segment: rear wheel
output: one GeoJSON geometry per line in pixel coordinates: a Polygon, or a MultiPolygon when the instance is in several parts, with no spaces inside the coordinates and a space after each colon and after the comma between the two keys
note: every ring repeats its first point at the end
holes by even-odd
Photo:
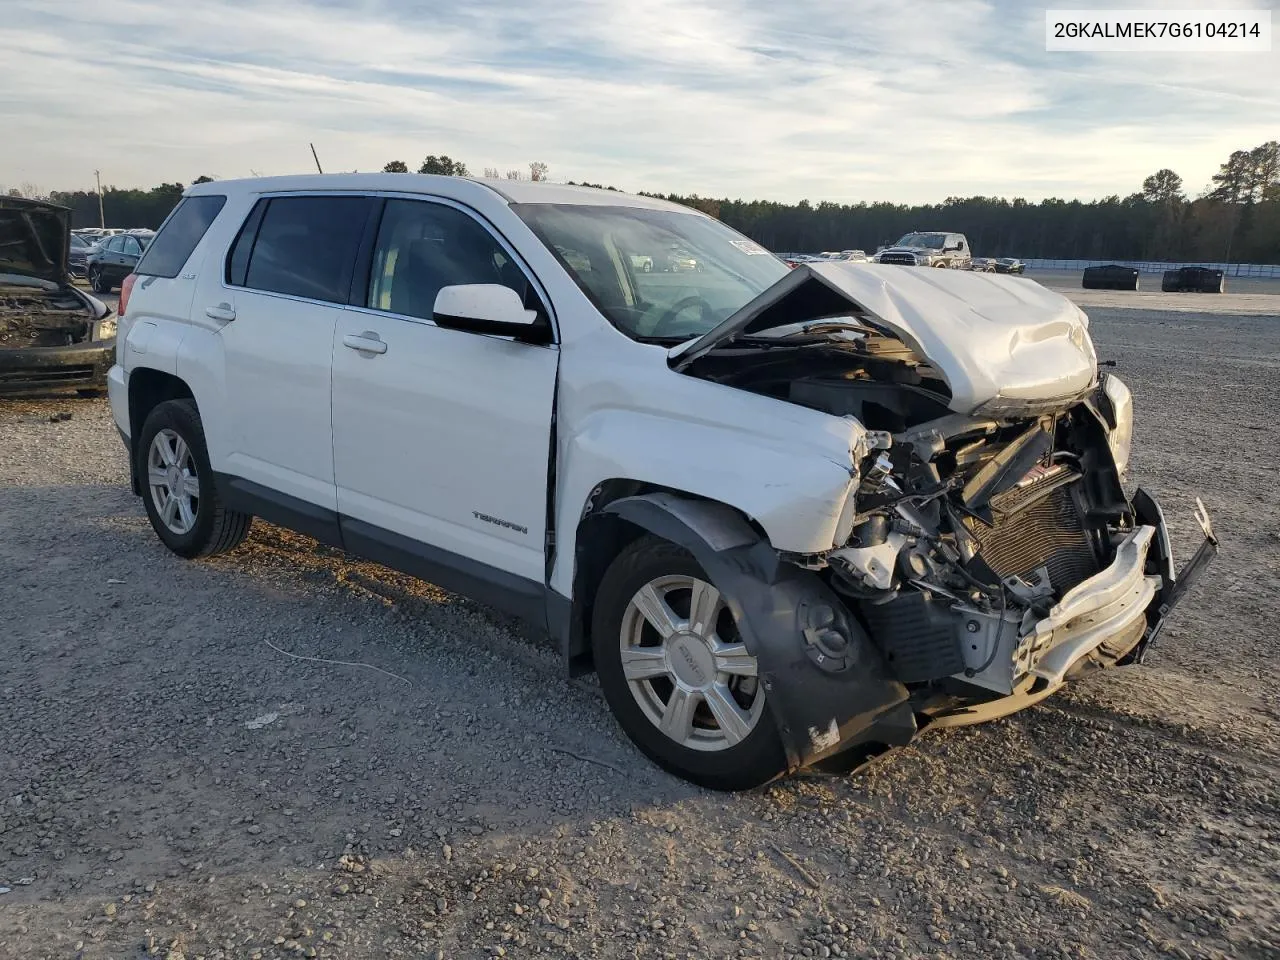
{"type": "Polygon", "coordinates": [[[595,600],[592,633],[595,664],[605,696],[625,732],[646,755],[670,772],[701,786],[722,790],[745,790],[776,778],[786,767],[781,742],[766,706],[755,657],[748,652],[720,592],[689,553],[657,537],[645,537],[626,547],[606,572],[595,600]]]}
{"type": "Polygon", "coordinates": [[[106,294],[110,292],[111,288],[111,284],[105,277],[100,267],[94,266],[89,269],[88,273],[88,277],[91,287],[94,292],[106,294]]]}
{"type": "Polygon", "coordinates": [[[246,536],[253,516],[226,509],[217,493],[198,410],[190,398],[165,401],[154,408],[144,422],[137,446],[137,468],[142,481],[143,497],[148,517],[159,538],[174,552],[186,558],[209,556],[235,549],[246,536]]]}

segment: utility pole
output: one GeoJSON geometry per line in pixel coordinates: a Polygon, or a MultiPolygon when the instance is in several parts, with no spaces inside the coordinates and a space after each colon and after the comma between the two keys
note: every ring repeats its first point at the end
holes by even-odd
{"type": "Polygon", "coordinates": [[[97,189],[98,201],[100,217],[100,228],[105,228],[105,219],[102,190],[99,170],[94,170],[97,189]]]}

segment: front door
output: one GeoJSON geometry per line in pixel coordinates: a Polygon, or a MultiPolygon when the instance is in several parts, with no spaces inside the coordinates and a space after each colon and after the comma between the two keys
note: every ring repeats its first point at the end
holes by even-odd
{"type": "MultiPolygon", "coordinates": [[[[496,584],[507,594],[525,591],[536,608],[545,579],[548,468],[558,349],[437,326],[432,319],[435,296],[443,285],[498,282],[515,288],[532,307],[536,297],[509,247],[463,209],[444,202],[389,198],[378,231],[364,304],[342,311],[333,340],[333,402],[334,468],[345,545],[417,573],[444,587],[484,598],[483,584],[496,584]]],[[[490,601],[512,609],[500,596],[490,601]]]]}

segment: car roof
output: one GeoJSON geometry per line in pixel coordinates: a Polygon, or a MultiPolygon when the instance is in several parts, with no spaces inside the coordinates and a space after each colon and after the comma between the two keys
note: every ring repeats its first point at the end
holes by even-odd
{"type": "Polygon", "coordinates": [[[377,172],[373,173],[312,174],[210,181],[188,187],[186,195],[241,193],[253,194],[301,191],[389,191],[441,196],[481,204],[491,203],[496,197],[508,203],[536,203],[631,207],[664,210],[706,216],[695,209],[663,200],[616,191],[538,181],[472,178],[419,174],[377,172]]]}

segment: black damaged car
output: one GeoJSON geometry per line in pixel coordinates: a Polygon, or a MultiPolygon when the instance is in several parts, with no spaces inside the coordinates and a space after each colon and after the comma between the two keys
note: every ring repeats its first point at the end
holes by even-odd
{"type": "Polygon", "coordinates": [[[48,202],[0,196],[0,395],[67,390],[101,390],[115,354],[115,319],[109,306],[74,287],[69,270],[71,210],[48,202]]]}

